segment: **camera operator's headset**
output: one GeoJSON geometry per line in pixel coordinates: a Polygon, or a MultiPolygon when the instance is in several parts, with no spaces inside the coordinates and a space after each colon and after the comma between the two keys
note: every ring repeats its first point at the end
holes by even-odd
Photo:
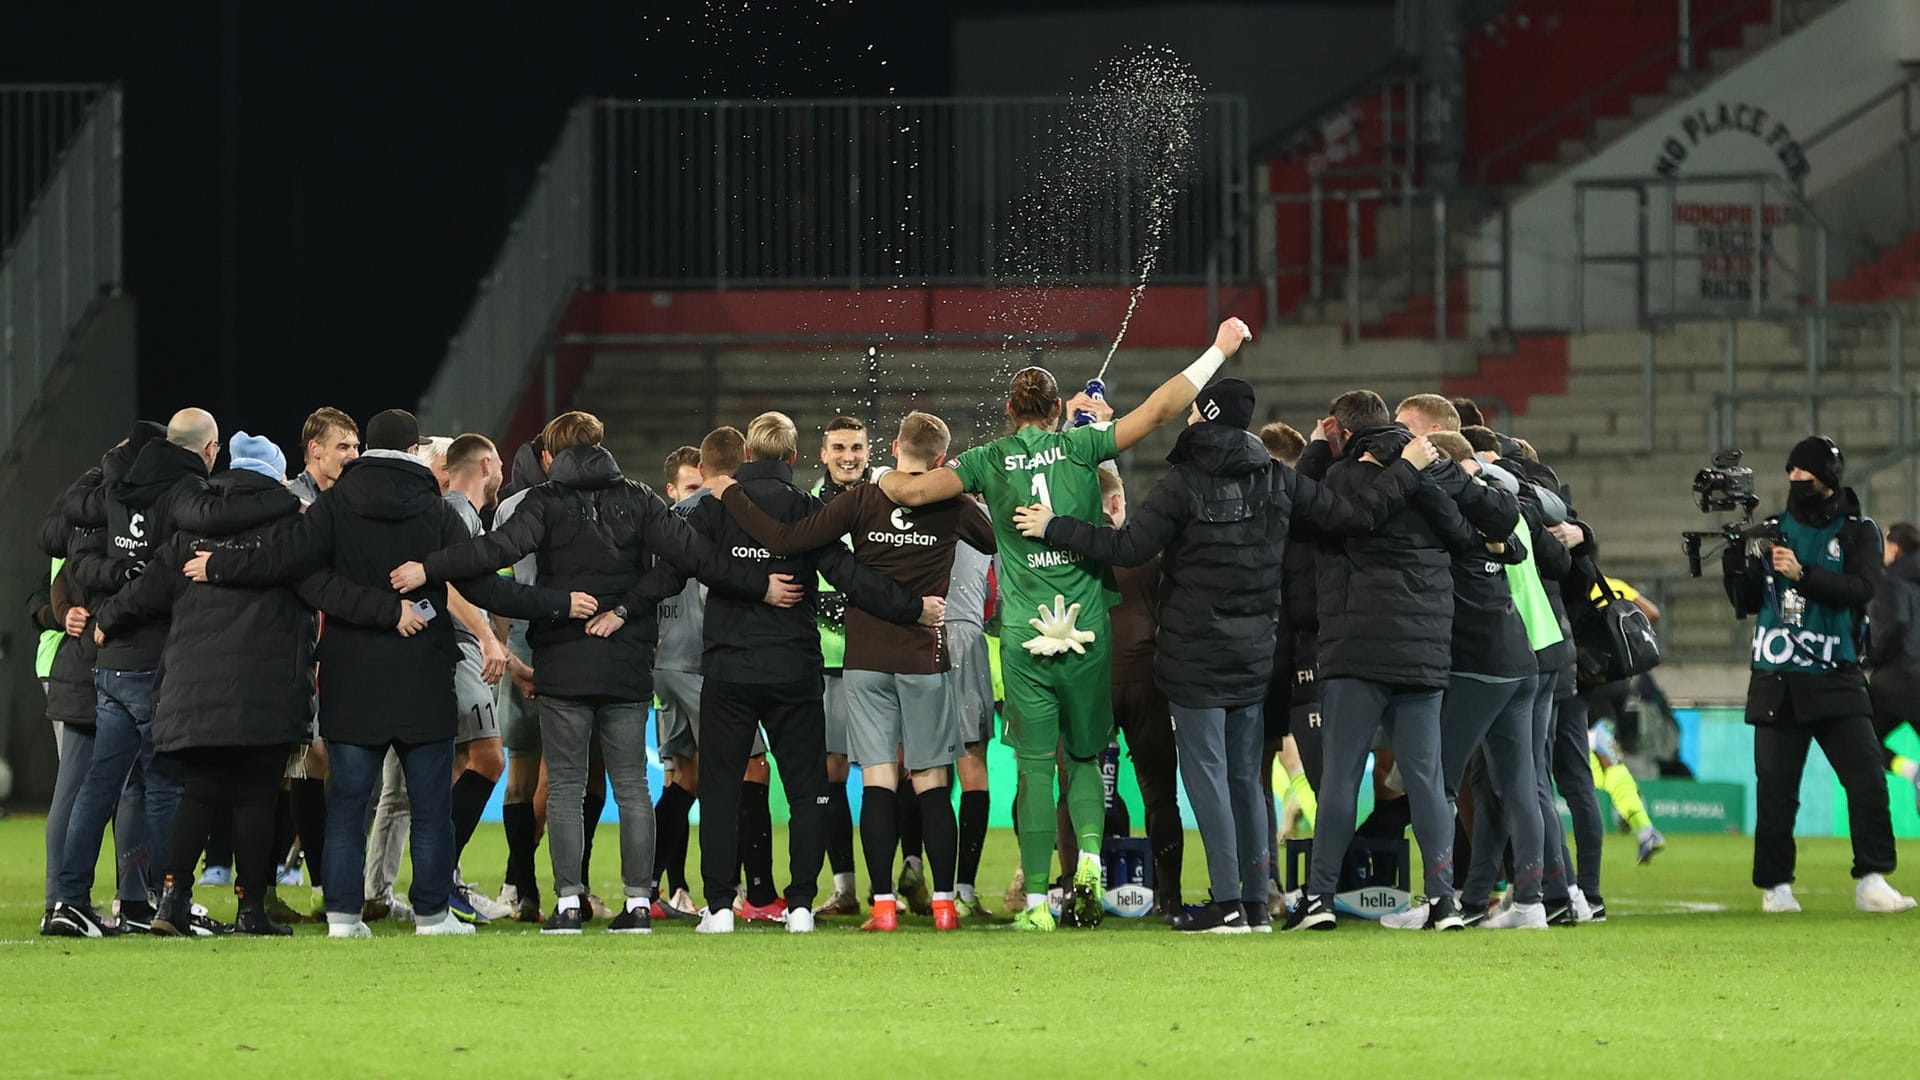
{"type": "MultiPolygon", "coordinates": [[[[1864,661],[1869,649],[1871,627],[1867,613],[1862,610],[1856,623],[1855,637],[1856,663],[1864,661]]],[[[1816,669],[1827,672],[1841,670],[1840,665],[1820,658],[1789,635],[1795,653],[1816,669]]],[[[1824,436],[1812,436],[1824,445],[1832,457],[1836,481],[1844,480],[1845,459],[1843,452],[1833,440],[1824,436]]],[[[1770,565],[1762,563],[1766,573],[1766,602],[1780,615],[1780,596],[1775,574],[1770,565]]],[[[1884,539],[1875,520],[1862,514],[1856,520],[1872,530],[1884,545],[1884,539]]],[[[1768,523],[1775,523],[1779,519],[1775,516],[1768,519],[1768,523]]]]}

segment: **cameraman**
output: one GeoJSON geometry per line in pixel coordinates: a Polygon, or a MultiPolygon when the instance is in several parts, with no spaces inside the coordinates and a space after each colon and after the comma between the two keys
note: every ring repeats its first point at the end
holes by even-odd
{"type": "Polygon", "coordinates": [[[1795,445],[1787,459],[1790,493],[1786,512],[1761,523],[1772,544],[1729,546],[1723,561],[1726,589],[1738,616],[1756,616],[1746,720],[1754,726],[1757,813],[1753,883],[1763,891],[1763,912],[1799,912],[1792,890],[1796,854],[1793,836],[1802,774],[1811,740],[1818,740],[1847,793],[1859,910],[1892,913],[1915,908],[1915,901],[1893,889],[1882,875],[1895,869],[1896,857],[1879,746],[1872,725],[1872,707],[1861,666],[1867,610],[1884,576],[1879,528],[1862,514],[1855,492],[1841,486],[1845,460],[1835,442],[1815,435],[1795,445]],[[1751,549],[1766,551],[1766,562],[1751,549]]]}

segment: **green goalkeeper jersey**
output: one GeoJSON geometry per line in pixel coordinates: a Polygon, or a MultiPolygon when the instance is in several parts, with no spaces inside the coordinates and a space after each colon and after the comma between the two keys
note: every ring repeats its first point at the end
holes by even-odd
{"type": "MultiPolygon", "coordinates": [[[[1097,423],[1055,432],[1029,426],[961,454],[954,466],[967,491],[984,493],[999,547],[999,586],[1005,627],[1022,627],[1041,604],[1052,605],[1056,594],[1081,605],[1080,628],[1104,628],[1110,606],[1119,601],[1118,589],[1108,565],[1021,535],[1013,521],[1014,510],[1024,505],[1044,504],[1058,514],[1096,522],[1105,520],[1096,467],[1118,454],[1111,423],[1097,423]]],[[[1024,642],[1032,633],[1023,630],[1013,640],[1024,642]]]]}

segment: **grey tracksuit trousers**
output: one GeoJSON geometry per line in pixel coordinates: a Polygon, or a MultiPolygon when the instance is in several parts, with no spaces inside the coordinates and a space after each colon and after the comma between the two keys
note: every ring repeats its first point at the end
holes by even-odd
{"type": "Polygon", "coordinates": [[[1383,731],[1395,754],[1407,795],[1414,829],[1425,864],[1425,893],[1430,896],[1451,895],[1453,825],[1442,780],[1440,749],[1441,690],[1391,686],[1362,679],[1336,678],[1321,682],[1324,764],[1318,793],[1320,812],[1316,827],[1307,893],[1329,897],[1336,891],[1341,868],[1356,827],[1358,790],[1377,729],[1383,731]]]}
{"type": "MultiPolygon", "coordinates": [[[[1564,839],[1552,790],[1550,752],[1553,729],[1552,692],[1557,678],[1549,673],[1533,680],[1534,694],[1529,727],[1529,744],[1534,763],[1535,782],[1531,797],[1543,826],[1541,893],[1548,905],[1563,903],[1568,897],[1564,839]]],[[[1463,890],[1463,908],[1485,907],[1490,897],[1509,837],[1504,817],[1504,800],[1529,801],[1529,793],[1497,790],[1498,777],[1488,770],[1496,790],[1483,795],[1477,791],[1472,863],[1463,890]]]]}
{"type": "MultiPolygon", "coordinates": [[[[1493,783],[1500,791],[1532,792],[1536,789],[1532,724],[1537,678],[1530,677],[1506,682],[1487,682],[1456,674],[1451,677],[1441,711],[1443,777],[1450,806],[1455,803],[1469,759],[1484,745],[1493,783]]],[[[1544,826],[1532,799],[1504,799],[1504,819],[1484,800],[1475,816],[1472,848],[1477,863],[1483,844],[1491,844],[1496,859],[1510,834],[1514,853],[1514,896],[1517,903],[1536,903],[1541,901],[1544,826]]],[[[1478,906],[1486,899],[1467,891],[1465,899],[1478,906]]]]}
{"type": "Polygon", "coordinates": [[[1264,724],[1261,703],[1235,707],[1192,708],[1171,703],[1179,770],[1201,834],[1207,860],[1213,901],[1265,905],[1271,871],[1267,813],[1263,807],[1264,789],[1260,781],[1264,724]]]}

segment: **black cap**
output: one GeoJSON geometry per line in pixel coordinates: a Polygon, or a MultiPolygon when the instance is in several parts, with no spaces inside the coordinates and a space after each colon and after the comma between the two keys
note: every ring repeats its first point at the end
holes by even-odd
{"type": "Polygon", "coordinates": [[[393,409],[378,413],[369,420],[365,432],[366,449],[408,451],[420,443],[419,425],[413,414],[404,410],[393,409]]]}
{"type": "Polygon", "coordinates": [[[1840,490],[1845,468],[1844,456],[1837,444],[1827,437],[1815,435],[1802,440],[1792,448],[1786,462],[1786,469],[1790,471],[1796,468],[1803,469],[1811,474],[1830,490],[1840,490]]]}
{"type": "Polygon", "coordinates": [[[1250,426],[1254,415],[1255,393],[1251,385],[1237,378],[1226,378],[1213,383],[1201,391],[1195,402],[1201,416],[1205,421],[1222,423],[1244,430],[1250,426]]]}

